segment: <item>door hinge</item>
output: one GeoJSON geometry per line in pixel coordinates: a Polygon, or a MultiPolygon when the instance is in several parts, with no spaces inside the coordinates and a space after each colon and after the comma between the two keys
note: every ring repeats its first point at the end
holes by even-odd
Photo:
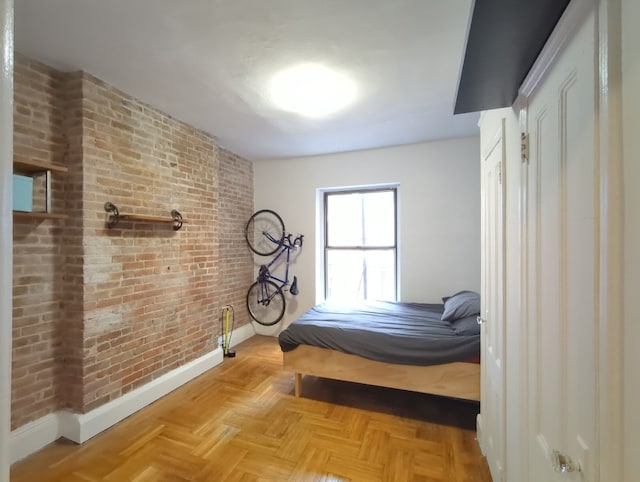
{"type": "Polygon", "coordinates": [[[497,166],[498,174],[498,179],[500,186],[502,183],[502,162],[499,162],[497,166]]]}
{"type": "Polygon", "coordinates": [[[525,132],[521,132],[521,159],[523,163],[527,163],[529,160],[529,134],[525,132]]]}

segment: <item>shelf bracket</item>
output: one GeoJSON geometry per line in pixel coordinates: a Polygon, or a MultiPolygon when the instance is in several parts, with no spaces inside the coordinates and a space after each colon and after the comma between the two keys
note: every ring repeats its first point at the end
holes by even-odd
{"type": "Polygon", "coordinates": [[[181,214],[181,213],[174,209],[174,210],[171,211],[171,216],[174,220],[173,227],[173,229],[177,231],[177,230],[181,229],[183,222],[183,218],[181,214]]]}
{"type": "Polygon", "coordinates": [[[110,202],[106,202],[104,206],[105,211],[110,215],[107,221],[107,227],[111,228],[115,227],[118,223],[120,219],[120,215],[117,206],[110,202]]]}

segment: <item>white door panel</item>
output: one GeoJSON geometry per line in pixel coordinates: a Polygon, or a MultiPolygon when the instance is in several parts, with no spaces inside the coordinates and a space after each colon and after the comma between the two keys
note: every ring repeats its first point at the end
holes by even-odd
{"type": "Polygon", "coordinates": [[[595,135],[596,104],[595,77],[595,19],[591,15],[558,59],[530,100],[528,108],[530,151],[526,190],[526,273],[526,314],[529,331],[529,421],[530,427],[529,452],[530,482],[543,482],[556,480],[597,482],[597,475],[591,461],[597,446],[596,382],[597,375],[595,330],[598,322],[598,272],[597,175],[595,135]],[[555,465],[573,460],[573,472],[560,473],[553,468],[555,449],[562,454],[555,465]]]}
{"type": "Polygon", "coordinates": [[[506,416],[505,403],[504,368],[503,364],[505,331],[504,320],[504,201],[503,167],[505,163],[505,124],[503,119],[501,125],[492,143],[482,157],[482,251],[482,316],[485,321],[482,326],[482,344],[481,413],[479,417],[479,424],[482,428],[480,441],[483,452],[486,455],[494,482],[503,482],[505,467],[505,424],[506,416]]]}

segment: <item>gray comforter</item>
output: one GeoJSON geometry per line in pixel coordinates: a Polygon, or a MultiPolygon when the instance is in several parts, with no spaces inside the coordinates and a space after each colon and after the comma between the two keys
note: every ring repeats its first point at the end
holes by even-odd
{"type": "Polygon", "coordinates": [[[369,302],[348,306],[333,304],[326,302],[312,308],[279,334],[279,341],[282,351],[290,351],[303,344],[333,349],[371,359],[390,363],[416,365],[430,365],[469,360],[480,356],[480,335],[463,336],[456,334],[449,322],[440,320],[444,305],[394,302],[369,302]]]}

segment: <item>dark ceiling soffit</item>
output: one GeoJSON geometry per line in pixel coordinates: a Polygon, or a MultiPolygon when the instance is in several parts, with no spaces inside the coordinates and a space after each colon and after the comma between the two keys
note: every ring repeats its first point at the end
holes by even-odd
{"type": "Polygon", "coordinates": [[[567,6],[570,0],[475,0],[467,40],[463,64],[458,85],[454,114],[458,114],[512,106],[518,94],[518,90],[567,6]]]}

